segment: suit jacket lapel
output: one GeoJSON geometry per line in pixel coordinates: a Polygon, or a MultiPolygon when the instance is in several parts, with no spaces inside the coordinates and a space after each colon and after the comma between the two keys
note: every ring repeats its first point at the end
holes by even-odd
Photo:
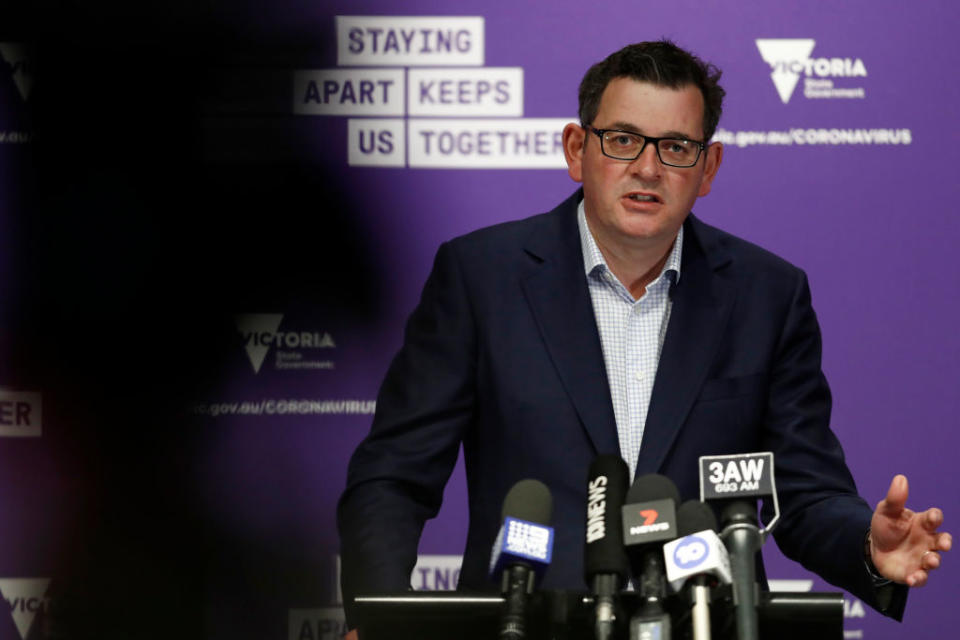
{"type": "Polygon", "coordinates": [[[619,453],[619,444],[603,355],[586,279],[576,220],[576,208],[583,195],[579,191],[542,219],[543,224],[530,236],[525,245],[528,268],[521,278],[521,284],[551,358],[585,428],[598,453],[619,453]]]}
{"type": "Polygon", "coordinates": [[[657,471],[676,438],[705,380],[729,318],[736,292],[730,284],[716,273],[730,258],[717,242],[715,231],[699,222],[691,214],[685,224],[685,234],[680,278],[673,292],[673,304],[656,376],[637,465],[637,476],[657,471]]]}

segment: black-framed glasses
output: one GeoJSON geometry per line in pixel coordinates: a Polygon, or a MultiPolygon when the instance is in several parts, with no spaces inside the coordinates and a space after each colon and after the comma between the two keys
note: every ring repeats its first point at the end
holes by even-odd
{"type": "Polygon", "coordinates": [[[587,128],[600,138],[602,153],[608,157],[619,160],[630,161],[636,160],[644,151],[648,143],[653,143],[659,159],[662,164],[673,167],[686,168],[693,167],[698,161],[700,154],[706,146],[703,142],[681,138],[661,138],[643,135],[635,132],[613,129],[598,129],[588,125],[587,128]]]}

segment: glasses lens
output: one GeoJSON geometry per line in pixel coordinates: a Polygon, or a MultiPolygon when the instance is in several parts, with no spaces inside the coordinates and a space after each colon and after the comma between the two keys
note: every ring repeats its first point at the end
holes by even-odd
{"type": "Polygon", "coordinates": [[[602,136],[603,150],[608,156],[618,159],[633,160],[638,156],[645,140],[640,136],[620,131],[608,131],[602,136]]]}
{"type": "Polygon", "coordinates": [[[699,145],[688,140],[680,139],[664,139],[659,142],[658,150],[661,160],[666,164],[681,167],[687,167],[695,164],[699,154],[699,145]]]}

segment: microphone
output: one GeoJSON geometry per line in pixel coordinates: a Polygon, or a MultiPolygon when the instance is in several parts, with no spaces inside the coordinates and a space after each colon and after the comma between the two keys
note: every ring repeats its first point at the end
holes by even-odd
{"type": "Polygon", "coordinates": [[[604,454],[596,457],[589,468],[586,539],[584,561],[586,581],[593,593],[595,604],[595,631],[597,640],[607,640],[611,637],[616,619],[616,595],[623,587],[629,572],[629,566],[624,547],[621,509],[625,500],[629,479],[628,468],[623,459],[617,455],[604,454]]]}
{"type": "Polygon", "coordinates": [[[694,640],[711,640],[710,615],[710,587],[720,583],[730,584],[732,579],[728,553],[716,532],[716,518],[712,510],[707,504],[697,501],[689,501],[682,504],[677,512],[678,532],[682,537],[665,545],[664,552],[667,579],[674,591],[678,592],[689,583],[692,603],[692,627],[694,640]]]}
{"type": "Polygon", "coordinates": [[[622,508],[624,543],[634,574],[638,579],[642,606],[629,622],[631,640],[643,638],[670,638],[670,616],[663,610],[662,602],[666,595],[665,569],[662,550],[663,542],[676,538],[676,505],[679,500],[679,493],[674,483],[663,475],[647,474],[636,479],[627,496],[627,503],[622,508]]]}
{"type": "Polygon", "coordinates": [[[758,453],[700,457],[701,499],[709,498],[722,501],[721,522],[721,534],[730,556],[738,640],[758,640],[756,556],[765,538],[780,516],[774,481],[773,453],[769,452],[758,453]],[[756,502],[759,497],[772,497],[775,516],[764,530],[759,529],[756,502]]]}
{"type": "Polygon", "coordinates": [[[500,579],[504,600],[499,637],[512,640],[518,640],[526,637],[526,612],[527,598],[533,591],[536,579],[542,576],[551,561],[554,531],[549,525],[552,515],[552,499],[549,488],[540,481],[527,479],[518,482],[510,490],[504,500],[502,511],[503,524],[494,543],[490,564],[490,575],[492,579],[500,579]]]}

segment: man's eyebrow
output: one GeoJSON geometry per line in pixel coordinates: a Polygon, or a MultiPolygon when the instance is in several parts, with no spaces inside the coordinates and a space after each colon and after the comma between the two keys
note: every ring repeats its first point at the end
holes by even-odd
{"type": "MultiPolygon", "coordinates": [[[[642,135],[646,135],[637,127],[629,122],[617,121],[605,128],[611,129],[622,130],[633,133],[637,133],[642,135]]],[[[654,137],[667,138],[679,138],[689,140],[696,140],[698,139],[687,133],[679,131],[666,131],[662,135],[654,137]]]]}
{"type": "Polygon", "coordinates": [[[642,133],[639,128],[632,124],[622,121],[612,123],[608,128],[610,129],[623,130],[628,132],[637,133],[642,133]]]}

